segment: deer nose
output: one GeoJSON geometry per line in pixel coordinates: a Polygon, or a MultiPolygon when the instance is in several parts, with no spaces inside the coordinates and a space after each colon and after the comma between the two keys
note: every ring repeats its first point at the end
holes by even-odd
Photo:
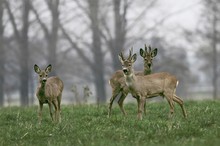
{"type": "Polygon", "coordinates": [[[126,75],[128,73],[128,69],[127,68],[123,68],[123,71],[126,75]]]}
{"type": "Polygon", "coordinates": [[[44,78],[42,80],[43,82],[47,82],[45,81],[48,79],[44,78]]]}
{"type": "Polygon", "coordinates": [[[150,68],[151,67],[151,63],[148,63],[148,67],[150,68]]]}

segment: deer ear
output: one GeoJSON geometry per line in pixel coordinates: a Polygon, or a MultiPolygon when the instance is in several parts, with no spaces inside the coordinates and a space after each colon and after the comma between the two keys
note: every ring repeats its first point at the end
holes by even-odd
{"type": "Polygon", "coordinates": [[[133,64],[135,62],[137,58],[137,54],[136,53],[132,56],[131,60],[133,64]]]}
{"type": "Polygon", "coordinates": [[[145,57],[145,53],[143,52],[145,52],[141,47],[140,49],[140,55],[144,58],[145,57]]]}
{"type": "Polygon", "coordinates": [[[155,48],[151,53],[151,56],[154,57],[157,55],[157,50],[159,49],[155,48]]]}
{"type": "Polygon", "coordinates": [[[42,71],[40,69],[35,63],[34,67],[34,71],[38,74],[42,71]]]}
{"type": "Polygon", "coordinates": [[[52,68],[52,65],[50,64],[46,67],[45,72],[47,73],[51,72],[52,68]]]}

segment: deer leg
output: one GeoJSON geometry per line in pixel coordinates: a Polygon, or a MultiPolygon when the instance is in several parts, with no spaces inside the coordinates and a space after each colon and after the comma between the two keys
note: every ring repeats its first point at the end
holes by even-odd
{"type": "Polygon", "coordinates": [[[38,121],[40,125],[42,120],[42,115],[43,103],[42,104],[39,100],[39,106],[38,117],[38,121]]]}
{"type": "Polygon", "coordinates": [[[112,105],[115,99],[120,92],[121,91],[117,89],[113,89],[112,92],[112,96],[110,100],[109,106],[108,117],[110,117],[112,108],[112,105]]]}
{"type": "Polygon", "coordinates": [[[174,108],[173,97],[172,99],[173,95],[171,94],[164,94],[164,95],[166,98],[170,106],[169,118],[172,118],[174,112],[174,108]]]}
{"type": "Polygon", "coordinates": [[[123,91],[119,99],[118,103],[120,108],[124,115],[128,115],[127,114],[124,109],[123,104],[123,102],[126,97],[128,93],[124,92],[123,91]]]}
{"type": "Polygon", "coordinates": [[[52,113],[53,109],[51,101],[48,101],[49,110],[52,121],[54,121],[53,112],[52,113]]]}
{"type": "Polygon", "coordinates": [[[138,99],[137,97],[138,107],[138,119],[141,120],[142,120],[142,115],[144,107],[145,99],[144,97],[139,97],[138,99]]]}
{"type": "Polygon", "coordinates": [[[175,94],[173,100],[180,105],[181,109],[182,109],[183,115],[186,119],[187,116],[186,111],[183,104],[183,100],[176,95],[175,94]]]}
{"type": "Polygon", "coordinates": [[[53,100],[52,102],[55,108],[55,121],[58,122],[59,115],[57,114],[59,114],[58,111],[59,113],[58,108],[58,101],[57,100],[53,100]]]}
{"type": "Polygon", "coordinates": [[[61,103],[62,95],[59,95],[58,98],[58,110],[59,120],[58,118],[60,124],[61,121],[61,105],[60,107],[61,103]]]}
{"type": "Polygon", "coordinates": [[[145,98],[144,107],[144,114],[146,115],[147,112],[146,109],[147,100],[145,98]]]}
{"type": "Polygon", "coordinates": [[[168,102],[170,106],[169,118],[172,118],[174,111],[174,105],[172,100],[169,100],[168,102]]]}

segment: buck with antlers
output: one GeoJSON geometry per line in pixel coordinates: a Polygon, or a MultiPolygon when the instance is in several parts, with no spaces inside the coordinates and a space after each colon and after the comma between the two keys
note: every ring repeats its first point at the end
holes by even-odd
{"type": "Polygon", "coordinates": [[[181,107],[183,114],[184,117],[187,117],[185,109],[183,105],[183,101],[175,94],[176,88],[178,84],[178,81],[175,76],[165,72],[152,74],[144,76],[139,76],[134,73],[133,68],[133,64],[136,60],[137,56],[135,53],[131,58],[129,55],[128,60],[124,58],[122,53],[120,53],[119,56],[119,60],[121,61],[123,73],[125,78],[125,81],[129,91],[132,95],[133,96],[137,98],[138,104],[138,119],[142,120],[142,113],[144,109],[144,106],[146,98],[151,98],[157,96],[162,96],[166,98],[170,106],[170,118],[174,112],[174,102],[177,102],[181,107]]]}
{"type": "MultiPolygon", "coordinates": [[[[129,92],[128,87],[127,89],[126,83],[124,77],[123,71],[121,70],[119,70],[114,73],[109,81],[109,83],[112,89],[112,95],[110,99],[108,116],[110,117],[111,113],[112,105],[116,97],[121,93],[121,95],[119,98],[118,103],[121,110],[124,115],[126,115],[126,113],[123,106],[123,102],[129,92]]],[[[150,46],[147,47],[145,43],[145,49],[144,51],[141,47],[140,51],[140,55],[143,57],[144,61],[144,71],[140,71],[135,73],[137,76],[141,75],[141,76],[150,74],[152,70],[152,62],[153,58],[157,55],[157,48],[156,48],[152,50],[150,46]]],[[[128,58],[131,58],[132,52],[131,50],[128,58]]]]}
{"type": "Polygon", "coordinates": [[[61,110],[60,106],[61,102],[63,88],[64,86],[62,80],[58,77],[55,76],[51,77],[48,78],[48,73],[51,72],[52,68],[51,64],[47,66],[45,70],[41,70],[35,63],[34,68],[35,72],[39,75],[39,81],[36,93],[36,95],[39,101],[39,116],[38,114],[39,123],[41,123],[42,118],[42,114],[43,104],[46,103],[49,105],[50,115],[52,119],[53,122],[55,117],[55,121],[58,122],[62,121],[61,120],[60,114],[61,110]],[[54,116],[53,115],[52,111],[54,105],[55,112],[55,116],[54,116]]]}

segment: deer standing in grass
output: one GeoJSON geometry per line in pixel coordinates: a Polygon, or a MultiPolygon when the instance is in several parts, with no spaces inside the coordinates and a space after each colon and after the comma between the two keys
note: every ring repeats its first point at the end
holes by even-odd
{"type": "Polygon", "coordinates": [[[47,66],[45,70],[41,70],[35,63],[34,68],[35,72],[39,75],[39,81],[36,93],[36,95],[39,101],[39,111],[38,115],[39,123],[41,123],[42,119],[42,114],[43,104],[46,103],[49,105],[50,115],[52,119],[52,121],[59,122],[61,122],[61,118],[60,115],[61,109],[60,105],[61,103],[62,93],[64,86],[62,81],[59,77],[55,76],[51,77],[48,78],[48,73],[51,72],[52,68],[51,64],[47,66]],[[53,106],[55,110],[54,115],[53,113],[53,106]]]}
{"type": "Polygon", "coordinates": [[[157,73],[144,76],[138,76],[134,73],[133,68],[133,64],[136,60],[137,56],[135,53],[131,58],[129,55],[128,60],[124,58],[122,53],[120,53],[119,56],[119,60],[121,61],[123,73],[124,75],[125,81],[130,93],[132,94],[132,96],[136,97],[138,102],[138,119],[142,120],[142,113],[144,109],[144,106],[146,98],[150,98],[158,96],[162,96],[166,98],[170,106],[170,110],[169,117],[171,117],[174,112],[174,102],[177,102],[180,106],[182,110],[183,114],[184,117],[188,117],[187,116],[183,103],[182,99],[180,98],[175,94],[177,85],[178,85],[178,81],[175,76],[172,75],[166,72],[157,73]]]}
{"type": "MultiPolygon", "coordinates": [[[[112,89],[112,95],[110,99],[108,116],[110,117],[111,113],[112,105],[116,97],[121,93],[121,95],[119,98],[118,103],[121,110],[124,115],[126,115],[126,113],[123,106],[123,102],[129,92],[129,91],[126,85],[123,72],[122,70],[119,70],[114,73],[109,81],[109,83],[112,89]]],[[[140,71],[135,73],[137,75],[142,75],[140,76],[151,74],[152,68],[152,62],[153,58],[157,55],[157,48],[151,50],[151,46],[147,47],[145,43],[145,50],[141,48],[140,51],[140,55],[143,57],[144,61],[144,71],[140,71]]],[[[132,53],[130,50],[129,58],[131,57],[132,53]]],[[[136,98],[135,96],[134,98],[136,98]]]]}

